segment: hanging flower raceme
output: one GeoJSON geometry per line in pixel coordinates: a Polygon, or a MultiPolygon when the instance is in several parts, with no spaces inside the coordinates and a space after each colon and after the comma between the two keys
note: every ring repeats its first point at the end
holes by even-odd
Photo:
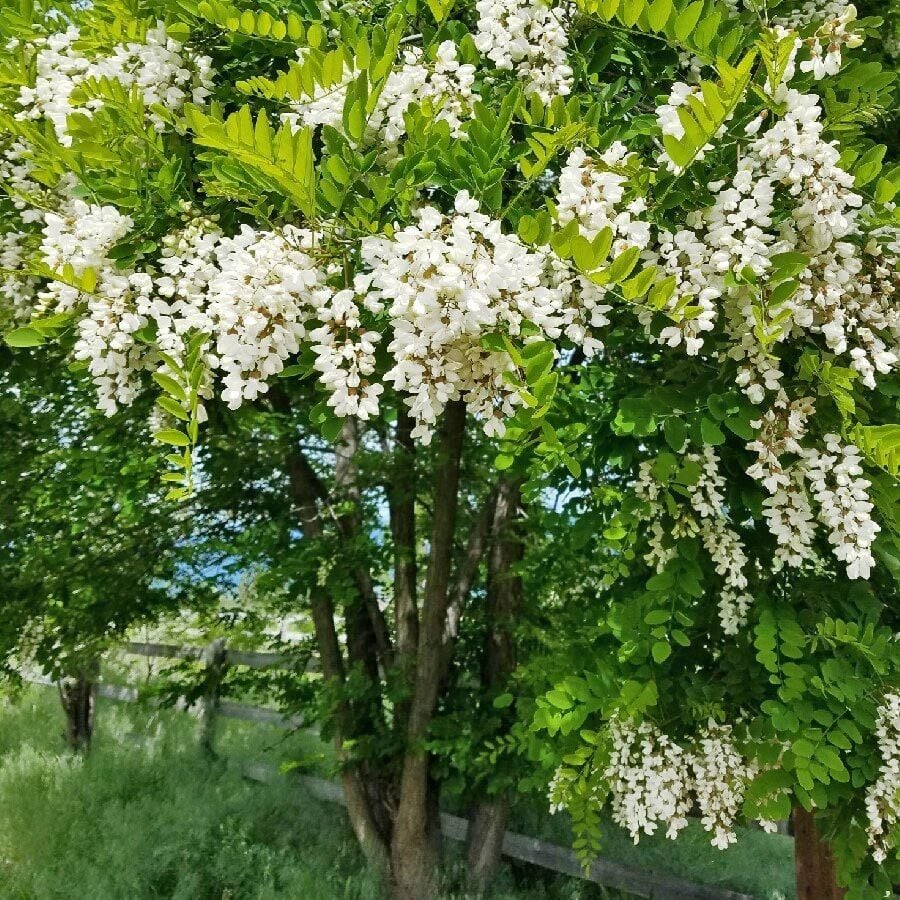
{"type": "MultiPolygon", "coordinates": [[[[19,93],[20,119],[44,118],[52,122],[61,143],[72,144],[68,131],[68,116],[76,111],[86,115],[103,103],[103,99],[90,99],[84,104],[73,104],[73,96],[78,88],[90,79],[110,78],[129,88],[134,87],[139,91],[147,107],[157,104],[177,113],[186,102],[203,103],[213,87],[210,57],[186,50],[181,43],[168,36],[164,24],[158,23],[155,27],[149,28],[143,41],[133,41],[115,46],[110,54],[91,57],[84,55],[77,47],[81,34],[77,27],[71,26],[66,31],[52,34],[37,43],[36,59],[37,76],[35,86],[23,86],[19,93]]],[[[164,120],[151,110],[150,119],[160,131],[165,127],[164,120]]]]}
{"type": "Polygon", "coordinates": [[[575,277],[556,269],[547,254],[528,249],[516,236],[503,234],[500,223],[479,212],[477,203],[464,191],[456,197],[454,214],[447,216],[428,206],[417,212],[418,223],[400,230],[391,238],[371,237],[363,241],[362,256],[371,273],[371,285],[377,299],[384,304],[393,337],[387,349],[394,361],[384,378],[402,393],[411,395],[407,402],[416,421],[415,435],[428,442],[438,417],[448,402],[461,398],[482,418],[487,434],[504,434],[504,418],[511,416],[522,402],[516,387],[507,378],[516,369],[507,352],[489,349],[482,339],[495,332],[527,340],[556,339],[566,332],[588,341],[586,325],[604,324],[603,311],[591,298],[584,302],[588,323],[576,321],[581,304],[582,284],[574,285],[575,277]]]}
{"type": "Polygon", "coordinates": [[[879,707],[875,732],[881,759],[878,780],[867,789],[865,803],[868,822],[867,833],[875,862],[880,864],[886,862],[889,852],[897,845],[897,829],[900,824],[900,695],[888,692],[879,707]]]}
{"type": "Polygon", "coordinates": [[[701,453],[684,453],[683,462],[695,464],[697,476],[693,483],[684,487],[688,494],[688,503],[677,503],[675,513],[671,514],[672,507],[663,500],[663,485],[653,472],[653,461],[642,461],[634,489],[638,498],[644,501],[646,507],[641,515],[650,521],[648,550],[645,559],[660,573],[676,553],[675,544],[680,537],[698,537],[713,563],[717,574],[723,579],[719,595],[719,618],[725,634],[734,635],[745,622],[752,599],[747,590],[748,581],[745,572],[748,558],[740,538],[729,523],[722,491],[726,483],[719,471],[718,460],[714,448],[706,445],[701,453]]]}
{"type": "Polygon", "coordinates": [[[567,54],[568,38],[565,21],[572,14],[569,4],[554,6],[541,0],[478,0],[476,7],[479,16],[474,41],[477,48],[501,70],[514,70],[524,82],[526,94],[535,94],[547,104],[557,95],[566,96],[571,92],[573,73],[567,54]]]}

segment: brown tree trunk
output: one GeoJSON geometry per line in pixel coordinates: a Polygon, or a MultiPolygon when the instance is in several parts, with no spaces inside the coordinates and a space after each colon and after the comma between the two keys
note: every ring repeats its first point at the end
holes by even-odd
{"type": "Polygon", "coordinates": [[[424,741],[436,708],[443,669],[443,636],[447,612],[459,489],[460,462],[465,428],[466,408],[462,400],[447,405],[442,424],[433,503],[434,508],[428,567],[419,633],[414,684],[408,719],[398,807],[391,850],[394,896],[402,900],[423,900],[434,895],[440,843],[435,791],[424,741]]]}
{"type": "Polygon", "coordinates": [[[99,677],[99,661],[95,660],[88,663],[75,674],[61,678],[57,684],[60,698],[66,721],[64,736],[69,748],[76,752],[85,753],[90,750],[94,727],[94,718],[97,689],[97,681],[99,677]]]}
{"type": "MultiPolygon", "coordinates": [[[[487,594],[485,604],[487,623],[482,660],[482,697],[488,703],[505,688],[516,664],[514,624],[521,605],[522,591],[521,575],[515,570],[524,553],[519,525],[521,518],[521,482],[516,479],[503,479],[499,486],[491,533],[492,542],[488,560],[487,594]]],[[[467,858],[469,881],[477,891],[483,892],[495,876],[500,862],[503,837],[509,816],[510,798],[508,790],[493,796],[484,796],[473,808],[467,835],[467,858]]]]}
{"type": "MultiPolygon", "coordinates": [[[[349,821],[365,858],[371,867],[386,875],[389,870],[388,843],[375,812],[358,765],[352,763],[344,745],[353,735],[352,712],[346,700],[338,699],[335,712],[334,744],[338,760],[345,765],[341,777],[349,821]]],[[[292,443],[288,450],[287,467],[292,497],[302,526],[304,540],[323,541],[324,531],[318,506],[327,500],[327,492],[311,465],[301,451],[292,443]]],[[[332,597],[320,586],[315,584],[310,597],[310,608],[324,680],[340,693],[345,683],[345,666],[335,623],[335,612],[332,597]]],[[[285,413],[291,411],[285,397],[278,394],[276,408],[285,413]]]]}
{"type": "Polygon", "coordinates": [[[837,884],[835,870],[834,859],[829,845],[822,838],[814,819],[814,814],[796,805],[792,814],[792,819],[794,838],[797,900],[843,900],[846,891],[837,884]]]}
{"type": "Polygon", "coordinates": [[[477,893],[484,893],[497,873],[502,853],[503,838],[507,827],[510,809],[510,798],[507,791],[501,794],[486,797],[476,805],[471,815],[467,832],[467,842],[466,851],[469,883],[477,893]]]}

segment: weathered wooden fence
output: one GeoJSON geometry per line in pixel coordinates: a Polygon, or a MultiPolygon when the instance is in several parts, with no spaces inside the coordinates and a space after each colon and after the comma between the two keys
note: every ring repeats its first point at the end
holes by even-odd
{"type": "MultiPolygon", "coordinates": [[[[570,849],[513,832],[505,832],[502,853],[508,858],[654,900],[755,900],[752,896],[714,886],[695,883],[670,875],[631,867],[600,857],[586,873],[570,849]]],[[[232,666],[293,670],[297,663],[290,657],[275,653],[234,650],[226,647],[221,640],[204,647],[187,647],[154,643],[128,643],[119,649],[127,654],[154,658],[193,659],[203,662],[205,669],[205,692],[200,705],[201,741],[211,748],[216,717],[236,719],[288,729],[304,728],[306,724],[302,716],[286,716],[277,710],[224,700],[221,695],[222,682],[227,669],[232,666]]],[[[342,787],[337,783],[307,775],[292,775],[313,797],[329,802],[344,803],[342,787]]],[[[465,840],[469,820],[451,814],[441,813],[442,832],[447,838],[458,841],[465,840]]],[[[131,686],[100,684],[97,688],[98,695],[115,701],[130,703],[138,700],[138,690],[131,686]]],[[[250,780],[269,783],[284,777],[275,767],[261,762],[244,766],[242,774],[250,780]]],[[[44,676],[34,675],[25,677],[33,683],[51,685],[55,682],[44,676]]],[[[315,659],[311,659],[306,671],[316,671],[315,659]]]]}

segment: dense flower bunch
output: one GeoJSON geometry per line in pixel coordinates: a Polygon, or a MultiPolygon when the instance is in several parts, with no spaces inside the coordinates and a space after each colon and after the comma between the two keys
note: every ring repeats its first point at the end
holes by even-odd
{"type": "Polygon", "coordinates": [[[603,777],[610,785],[613,819],[630,834],[636,844],[642,833],[652,836],[660,826],[665,827],[666,838],[674,839],[687,824],[693,801],[690,795],[690,767],[688,753],[648,721],[636,725],[626,721],[614,720],[610,727],[611,753],[603,777]]]}
{"type": "Polygon", "coordinates": [[[590,240],[594,238],[607,227],[612,231],[612,251],[617,254],[633,246],[644,249],[650,241],[650,224],[638,217],[647,210],[645,198],[637,196],[626,198],[629,178],[624,169],[629,154],[624,144],[616,140],[610,147],[595,158],[589,155],[584,148],[578,147],[571,152],[559,175],[556,202],[558,220],[562,226],[573,220],[578,222],[581,233],[590,240]]]}
{"type": "Polygon", "coordinates": [[[430,206],[418,211],[418,223],[396,233],[392,239],[372,238],[363,241],[362,256],[371,273],[372,298],[385,304],[394,336],[387,349],[395,362],[384,377],[397,389],[412,396],[408,402],[416,423],[415,435],[427,441],[438,417],[448,401],[461,398],[484,418],[486,434],[504,434],[504,421],[522,403],[518,389],[506,378],[516,368],[507,353],[487,348],[482,341],[486,335],[500,331],[517,337],[526,334],[526,324],[537,328],[526,340],[567,336],[587,345],[590,353],[597,345],[589,339],[589,330],[607,323],[604,314],[610,308],[598,302],[604,292],[583,278],[569,273],[546,254],[529,250],[517,237],[501,233],[501,224],[478,211],[478,203],[464,192],[456,197],[454,215],[446,216],[430,206]]]}
{"type": "Polygon", "coordinates": [[[884,862],[887,858],[889,850],[896,846],[897,837],[896,830],[900,822],[900,695],[892,693],[885,696],[878,712],[876,734],[882,762],[877,781],[867,789],[865,802],[868,821],[867,835],[876,862],[884,862]]]}
{"type": "Polygon", "coordinates": [[[696,803],[703,827],[712,834],[712,845],[723,850],[736,841],[734,825],[740,813],[746,788],[759,771],[756,764],[743,756],[736,747],[732,727],[709,720],[694,744],[684,747],[675,742],[650,722],[635,724],[617,719],[611,723],[609,731],[611,746],[609,761],[600,779],[609,786],[614,821],[627,830],[636,844],[642,834],[652,835],[663,826],[667,837],[673,840],[688,823],[688,816],[696,803]]]}
{"type": "Polygon", "coordinates": [[[114,207],[91,205],[76,199],[67,202],[60,213],[45,213],[40,252],[44,263],[53,272],[70,272],[75,281],[52,280],[37,294],[35,311],[42,313],[75,313],[83,304],[85,313],[78,321],[79,336],[73,351],[75,358],[86,362],[97,388],[100,408],[111,414],[119,404],[129,404],[137,396],[140,386],[134,375],[142,366],[142,350],[134,335],[149,322],[152,282],[147,274],[119,270],[106,253],[132,229],[133,221],[114,207]],[[83,289],[83,276],[89,276],[94,287],[83,289]]]}
{"type": "MultiPolygon", "coordinates": [[[[208,97],[213,84],[210,57],[185,50],[181,43],[167,36],[165,25],[159,23],[148,30],[142,43],[134,41],[115,46],[110,54],[91,58],[78,49],[80,31],[75,25],[60,33],[52,34],[38,44],[35,59],[37,78],[34,86],[23,86],[19,93],[20,119],[44,118],[52,122],[62,143],[69,144],[68,117],[75,110],[89,116],[100,100],[89,100],[83,104],[73,104],[73,96],[79,86],[92,79],[109,78],[118,81],[127,88],[136,87],[141,94],[147,107],[157,104],[176,112],[188,101],[201,103],[208,97]]],[[[158,115],[151,111],[150,120],[161,129],[164,123],[158,115]]]]}
{"type": "Polygon", "coordinates": [[[698,474],[693,484],[687,486],[688,504],[680,504],[674,517],[669,511],[671,507],[663,501],[664,486],[653,472],[653,461],[646,461],[641,464],[635,490],[638,497],[646,503],[642,515],[650,521],[648,561],[660,573],[676,552],[675,544],[679,538],[699,536],[723,583],[719,597],[719,616],[725,634],[736,634],[746,619],[751,600],[747,587],[748,582],[745,572],[748,560],[740,538],[729,523],[722,492],[725,482],[719,471],[718,461],[714,448],[706,446],[701,453],[684,453],[684,462],[695,464],[698,474]]]}
{"type": "Polygon", "coordinates": [[[757,423],[758,437],[748,444],[748,449],[756,452],[759,458],[748,470],[748,474],[760,481],[770,496],[764,502],[764,514],[771,532],[777,539],[776,561],[793,567],[816,557],[812,545],[815,529],[807,485],[818,503],[818,518],[827,528],[835,557],[846,564],[847,576],[852,579],[869,577],[874,561],[870,547],[881,527],[871,518],[873,506],[868,493],[870,482],[864,478],[860,452],[854,445],[842,445],[837,435],[829,434],[824,437],[824,451],[816,447],[804,447],[800,443],[807,431],[807,422],[815,410],[811,397],[789,402],[783,392],[757,423]],[[782,461],[785,456],[797,457],[793,462],[783,466],[782,461]]]}
{"type": "Polygon", "coordinates": [[[500,69],[515,70],[518,76],[523,79],[526,94],[534,93],[547,103],[558,95],[570,94],[573,74],[567,53],[568,38],[565,21],[571,16],[571,8],[566,4],[554,6],[541,0],[478,0],[476,6],[478,14],[477,32],[474,39],[476,47],[500,69]]]}

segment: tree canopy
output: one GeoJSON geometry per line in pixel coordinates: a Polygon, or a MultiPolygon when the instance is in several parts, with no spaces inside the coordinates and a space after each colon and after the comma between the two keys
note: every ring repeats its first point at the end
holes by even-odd
{"type": "MultiPolygon", "coordinates": [[[[735,822],[784,819],[794,807],[817,812],[851,897],[881,896],[898,877],[898,580],[900,576],[900,305],[897,290],[899,164],[880,138],[896,128],[896,20],[889,9],[685,0],[482,0],[234,5],[218,0],[100,0],[88,5],[24,2],[4,8],[0,93],[2,310],[7,345],[52,369],[63,351],[96,389],[96,406],[152,458],[163,448],[162,484],[171,507],[218,523],[232,559],[258,561],[311,615],[324,677],[320,699],[338,752],[349,814],[368,859],[389,872],[398,897],[427,897],[437,853],[437,799],[455,766],[473,775],[470,865],[486,877],[510,791],[521,777],[571,813],[585,861],[599,850],[602,808],[635,837],[660,830],[675,838],[695,809],[717,848],[733,842],[735,822]],[[152,440],[127,411],[154,398],[152,440]]],[[[65,436],[87,412],[37,405],[19,410],[65,436]]],[[[66,481],[48,471],[39,481],[55,510],[66,481]]],[[[154,496],[142,463],[124,492],[154,496]]]]}

